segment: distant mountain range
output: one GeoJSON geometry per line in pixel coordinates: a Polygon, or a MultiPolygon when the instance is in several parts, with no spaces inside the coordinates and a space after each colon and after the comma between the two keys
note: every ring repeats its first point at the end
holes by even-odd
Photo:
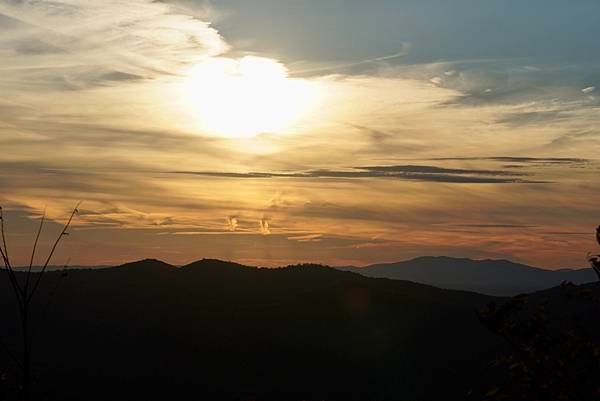
{"type": "MultiPolygon", "coordinates": [[[[489,259],[481,260],[462,258],[424,256],[409,260],[392,263],[380,263],[363,267],[347,266],[334,266],[338,270],[352,272],[368,277],[410,281],[446,289],[470,291],[493,296],[511,296],[523,293],[529,293],[555,287],[565,282],[571,282],[575,284],[583,284],[597,281],[598,277],[592,268],[549,270],[530,266],[502,259],[498,260],[489,259]]],[[[201,263],[224,268],[243,265],[212,259],[204,259],[201,263]]],[[[105,269],[111,267],[104,265],[96,266],[69,266],[67,270],[96,269],[105,269]]],[[[48,271],[63,270],[65,266],[48,266],[48,271]]],[[[32,271],[40,271],[40,267],[34,266],[32,271]]],[[[26,267],[19,267],[18,270],[26,270],[26,267]]]]}
{"type": "Polygon", "coordinates": [[[507,296],[537,291],[557,286],[564,282],[570,282],[580,284],[597,281],[598,277],[592,269],[574,269],[546,270],[504,260],[475,260],[464,258],[436,257],[421,257],[396,263],[376,264],[364,267],[336,267],[340,270],[355,272],[368,277],[411,281],[435,286],[440,288],[472,291],[488,295],[507,296]]]}

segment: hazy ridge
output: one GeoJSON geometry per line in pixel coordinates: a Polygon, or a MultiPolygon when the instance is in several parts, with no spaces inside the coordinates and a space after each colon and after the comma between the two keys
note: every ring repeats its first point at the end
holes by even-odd
{"type": "Polygon", "coordinates": [[[341,270],[354,272],[369,277],[412,281],[442,288],[472,291],[490,295],[507,296],[537,291],[557,286],[564,282],[571,282],[575,284],[582,284],[596,281],[597,277],[592,269],[571,269],[547,270],[505,260],[476,260],[464,258],[436,257],[427,256],[394,263],[375,264],[364,267],[335,267],[341,270]]]}

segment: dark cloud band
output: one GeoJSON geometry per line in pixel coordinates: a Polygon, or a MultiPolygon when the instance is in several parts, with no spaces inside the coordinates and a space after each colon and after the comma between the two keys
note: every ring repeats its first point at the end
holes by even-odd
{"type": "Polygon", "coordinates": [[[377,166],[357,167],[346,170],[313,170],[301,172],[250,172],[246,173],[228,172],[194,171],[174,171],[168,173],[173,174],[228,178],[255,179],[286,178],[330,178],[349,179],[372,178],[386,178],[416,181],[446,183],[491,184],[501,184],[520,183],[533,184],[544,183],[548,181],[541,181],[524,179],[525,173],[515,173],[496,170],[466,169],[455,169],[433,166],[411,165],[395,166],[377,166]]]}

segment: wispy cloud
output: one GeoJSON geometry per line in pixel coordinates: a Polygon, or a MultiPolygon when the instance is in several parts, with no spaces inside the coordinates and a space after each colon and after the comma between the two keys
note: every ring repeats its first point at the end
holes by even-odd
{"type": "Polygon", "coordinates": [[[1,70],[12,71],[11,79],[14,85],[45,85],[58,89],[73,89],[104,82],[156,77],[161,74],[176,74],[183,64],[197,62],[203,57],[221,54],[227,49],[227,45],[215,29],[208,23],[180,13],[167,3],[145,0],[123,1],[102,1],[73,2],[61,1],[4,1],[0,3],[1,24],[4,32],[0,41],[0,50],[5,56],[1,70]]]}

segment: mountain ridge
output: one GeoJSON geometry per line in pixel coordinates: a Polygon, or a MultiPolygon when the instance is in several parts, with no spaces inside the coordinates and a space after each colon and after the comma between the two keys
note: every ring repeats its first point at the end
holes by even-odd
{"type": "MultiPolygon", "coordinates": [[[[187,400],[208,399],[218,401],[247,400],[280,401],[323,400],[340,401],[437,399],[444,394],[446,399],[461,399],[471,386],[467,378],[481,371],[502,347],[502,343],[480,325],[473,311],[497,299],[480,294],[440,289],[412,282],[370,278],[314,264],[291,265],[281,269],[245,268],[239,264],[205,260],[182,269],[154,260],[142,260],[114,268],[47,272],[35,302],[36,320],[45,334],[36,338],[36,367],[39,377],[36,386],[48,399],[101,401],[107,399],[187,400]],[[432,388],[426,384],[427,373],[440,377],[439,386],[432,388]],[[448,364],[452,364],[460,379],[444,375],[448,364]],[[444,342],[440,342],[437,330],[444,327],[444,342]],[[51,298],[50,308],[44,307],[51,298]]],[[[0,313],[16,317],[15,303],[8,291],[0,292],[0,313]]],[[[9,317],[5,331],[7,344],[17,344],[19,319],[9,317]]],[[[8,286],[8,276],[0,272],[0,285],[8,286]]]]}
{"type": "Polygon", "coordinates": [[[421,256],[411,259],[397,262],[377,263],[362,267],[350,266],[330,266],[322,264],[308,263],[283,266],[272,268],[246,265],[241,263],[210,258],[204,258],[179,266],[156,259],[149,258],[125,263],[117,266],[79,267],[68,268],[70,272],[86,270],[145,270],[169,276],[171,271],[185,271],[189,274],[196,274],[200,271],[216,274],[227,272],[269,271],[296,268],[322,268],[348,272],[372,278],[379,278],[408,281],[444,289],[468,291],[495,296],[510,296],[538,291],[558,286],[564,282],[572,282],[576,284],[583,284],[595,281],[597,278],[592,268],[573,269],[569,268],[550,270],[504,259],[481,259],[459,258],[444,256],[421,256]]]}
{"type": "Polygon", "coordinates": [[[349,271],[374,278],[387,278],[399,280],[407,280],[435,286],[440,288],[464,290],[499,296],[509,296],[518,294],[538,291],[557,286],[564,282],[572,282],[576,284],[582,284],[594,281],[597,279],[592,269],[567,269],[550,270],[523,264],[504,259],[486,259],[478,260],[466,258],[455,258],[444,256],[421,256],[413,259],[397,262],[374,264],[363,267],[335,267],[340,270],[349,271]]]}
{"type": "MultiPolygon", "coordinates": [[[[491,304],[504,303],[507,299],[463,291],[442,289],[417,282],[368,277],[315,264],[290,265],[280,269],[250,268],[234,263],[206,259],[182,269],[154,259],[147,259],[111,268],[47,272],[35,302],[36,321],[44,335],[36,337],[36,387],[46,399],[102,401],[108,399],[184,400],[210,399],[216,401],[247,400],[279,401],[324,400],[337,401],[442,399],[465,400],[468,394],[484,394],[497,378],[497,371],[490,368],[490,363],[506,352],[506,344],[482,325],[475,312],[491,304]]],[[[5,344],[18,344],[19,322],[11,292],[0,292],[0,312],[6,317],[5,344]]],[[[572,311],[587,311],[576,302],[564,302],[563,287],[531,297],[533,303],[548,296],[560,307],[554,315],[558,319],[572,311]]],[[[580,288],[600,295],[600,282],[580,288]]],[[[0,272],[0,285],[8,286],[7,272],[0,272]]],[[[0,361],[9,362],[1,352],[0,361]]]]}
{"type": "MultiPolygon", "coordinates": [[[[499,259],[487,258],[481,259],[462,257],[454,257],[441,255],[439,256],[424,255],[408,259],[391,262],[386,262],[374,263],[362,266],[358,266],[350,265],[341,267],[361,269],[368,268],[374,266],[395,265],[401,263],[412,262],[424,260],[453,261],[457,262],[460,261],[485,262],[504,263],[520,266],[539,271],[571,271],[586,270],[591,269],[586,267],[576,268],[571,268],[549,269],[541,267],[529,265],[524,263],[512,261],[512,260],[503,258],[499,259]]],[[[333,267],[337,268],[340,266],[335,266],[333,267]]]]}

